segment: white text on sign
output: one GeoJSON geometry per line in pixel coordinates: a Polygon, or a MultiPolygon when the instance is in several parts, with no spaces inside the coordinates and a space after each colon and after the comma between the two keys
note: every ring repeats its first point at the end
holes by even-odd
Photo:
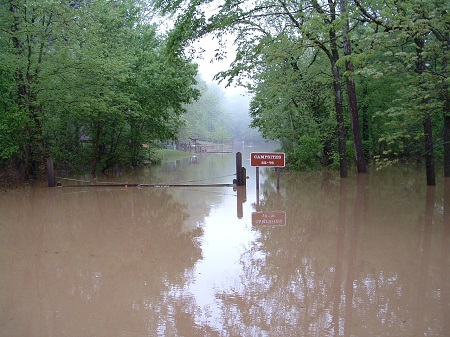
{"type": "Polygon", "coordinates": [[[251,153],[251,166],[255,167],[284,167],[285,165],[285,153],[251,153]]]}

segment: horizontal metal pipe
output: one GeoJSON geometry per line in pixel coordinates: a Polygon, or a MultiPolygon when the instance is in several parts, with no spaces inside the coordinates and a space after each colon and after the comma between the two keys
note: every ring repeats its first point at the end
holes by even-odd
{"type": "Polygon", "coordinates": [[[58,187],[153,187],[157,188],[172,187],[232,187],[235,185],[226,183],[222,184],[176,184],[178,183],[170,184],[172,183],[164,184],[151,184],[121,183],[117,183],[113,184],[100,184],[66,185],[62,185],[58,187]]]}

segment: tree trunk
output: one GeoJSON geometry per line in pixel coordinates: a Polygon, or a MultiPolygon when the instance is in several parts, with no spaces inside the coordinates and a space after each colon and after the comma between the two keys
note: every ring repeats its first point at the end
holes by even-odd
{"type": "MultiPolygon", "coordinates": [[[[357,169],[357,173],[367,173],[367,167],[364,152],[358,113],[356,91],[355,86],[355,82],[349,77],[347,77],[347,87],[351,116],[353,139],[357,169]]],[[[348,60],[346,63],[346,71],[353,71],[353,67],[348,60]]]]}
{"type": "MultiPolygon", "coordinates": [[[[367,173],[367,167],[364,152],[359,119],[356,91],[356,86],[353,77],[353,64],[348,58],[345,63],[347,75],[346,77],[348,98],[351,115],[351,121],[353,137],[353,141],[355,152],[355,157],[358,173],[367,173]]],[[[348,38],[349,26],[348,17],[344,26],[343,39],[344,55],[349,56],[352,54],[351,43],[348,38]]],[[[341,15],[347,15],[346,4],[347,6],[347,0],[341,0],[341,15]]]]}
{"type": "Polygon", "coordinates": [[[291,130],[292,138],[292,142],[293,152],[295,153],[296,148],[295,131],[292,115],[292,113],[290,110],[289,114],[291,130]]]}
{"type": "MultiPolygon", "coordinates": [[[[19,18],[22,14],[16,1],[9,1],[9,9],[14,17],[11,29],[14,52],[18,59],[25,57],[27,62],[22,69],[19,64],[16,69],[15,77],[17,89],[17,104],[19,109],[27,113],[29,121],[24,127],[23,132],[26,136],[26,143],[22,145],[23,150],[24,164],[24,174],[26,179],[36,178],[37,174],[43,172],[46,166],[45,157],[45,150],[42,133],[41,117],[42,113],[42,108],[37,102],[36,92],[32,89],[34,83],[38,77],[43,59],[45,44],[42,40],[39,44],[33,40],[32,32],[20,29],[19,18]],[[35,56],[33,44],[38,45],[37,52],[38,57],[35,62],[39,66],[34,66],[33,62],[35,56]]],[[[25,17],[22,19],[26,20],[29,18],[25,17]]]]}
{"type": "MultiPolygon", "coordinates": [[[[329,30],[329,36],[331,53],[327,53],[328,56],[331,63],[333,78],[333,85],[335,100],[335,107],[337,123],[338,146],[339,150],[340,172],[340,177],[344,178],[348,177],[348,167],[346,153],[346,140],[344,116],[342,98],[341,75],[337,63],[339,56],[336,33],[333,28],[329,30]]],[[[328,4],[329,4],[331,21],[335,23],[336,17],[336,6],[334,2],[330,0],[328,0],[328,4]]]]}
{"type": "Polygon", "coordinates": [[[346,154],[346,141],[345,128],[343,108],[342,101],[342,91],[340,79],[341,79],[339,69],[336,63],[338,59],[338,54],[337,47],[335,46],[331,48],[333,48],[333,58],[334,59],[330,60],[332,64],[333,82],[335,101],[335,107],[337,123],[338,147],[339,148],[340,176],[342,178],[348,177],[348,168],[346,154]]]}
{"type": "MultiPolygon", "coordinates": [[[[450,177],[450,102],[449,87],[448,82],[444,82],[443,89],[444,109],[444,177],[450,177]]],[[[449,43],[450,40],[447,32],[445,41],[443,41],[444,58],[443,63],[444,75],[448,70],[448,57],[447,57],[450,48],[449,43]]]]}
{"type": "MultiPolygon", "coordinates": [[[[444,116],[444,176],[446,177],[450,177],[450,110],[449,112],[448,110],[444,116]]],[[[450,102],[447,101],[448,106],[450,102]]]]}
{"type": "MultiPolygon", "coordinates": [[[[24,166],[23,168],[24,178],[28,180],[34,177],[36,172],[35,158],[33,144],[32,140],[34,137],[33,123],[29,123],[29,125],[24,127],[23,131],[27,140],[25,144],[23,144],[23,161],[24,166]]],[[[26,83],[27,76],[24,73],[23,69],[18,65],[15,74],[15,79],[17,87],[17,104],[19,109],[23,111],[29,111],[29,89],[26,83]]],[[[12,37],[12,42],[15,54],[18,59],[21,58],[25,50],[22,42],[19,38],[19,22],[18,15],[19,9],[16,3],[11,0],[9,10],[13,13],[14,19],[11,29],[12,37]]],[[[28,59],[30,59],[30,55],[28,55],[28,59]]]]}
{"type": "MultiPolygon", "coordinates": [[[[336,20],[336,3],[332,0],[328,0],[329,13],[325,13],[317,1],[313,1],[312,5],[319,14],[330,17],[323,21],[328,25],[330,20],[331,22],[329,33],[329,38],[330,48],[328,49],[327,45],[321,42],[312,35],[306,31],[304,34],[319,48],[326,54],[331,64],[331,68],[333,76],[333,85],[335,100],[335,107],[337,123],[338,148],[339,156],[340,177],[345,179],[348,175],[348,170],[346,154],[346,141],[344,117],[342,101],[341,75],[337,63],[339,56],[336,33],[333,27],[336,20]]],[[[301,29],[303,25],[303,22],[297,20],[294,14],[289,11],[285,2],[280,0],[279,2],[283,8],[297,28],[301,29]]]]}
{"type": "Polygon", "coordinates": [[[423,123],[424,127],[424,131],[425,153],[426,171],[427,185],[432,186],[436,185],[435,178],[435,174],[434,151],[433,146],[432,125],[431,118],[428,112],[425,114],[423,123]]]}
{"type": "MultiPolygon", "coordinates": [[[[427,99],[423,98],[421,101],[421,106],[423,110],[424,143],[425,147],[425,155],[426,173],[427,185],[432,186],[436,185],[435,178],[435,170],[433,142],[432,125],[431,117],[429,112],[426,107],[427,103],[427,99]]],[[[415,39],[417,58],[417,67],[416,71],[419,75],[420,86],[420,90],[423,95],[425,90],[424,85],[425,85],[423,77],[426,68],[425,61],[423,57],[423,52],[425,41],[424,36],[420,36],[415,39]]]]}
{"type": "MultiPolygon", "coordinates": [[[[292,141],[293,152],[295,153],[296,149],[296,137],[294,124],[291,110],[289,110],[290,125],[291,129],[292,141]]],[[[292,99],[292,101],[295,107],[297,108],[299,107],[295,99],[292,99]]],[[[298,70],[298,66],[297,69],[295,70],[298,70]]]]}

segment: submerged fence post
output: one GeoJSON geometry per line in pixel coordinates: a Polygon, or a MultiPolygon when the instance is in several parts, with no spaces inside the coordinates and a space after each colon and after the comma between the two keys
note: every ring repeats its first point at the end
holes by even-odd
{"type": "Polygon", "coordinates": [[[246,172],[245,168],[242,167],[242,154],[241,152],[237,152],[236,155],[236,185],[238,186],[242,186],[246,185],[246,172]]]}
{"type": "Polygon", "coordinates": [[[54,187],[55,185],[54,167],[52,158],[47,158],[47,171],[48,187],[54,187]]]}

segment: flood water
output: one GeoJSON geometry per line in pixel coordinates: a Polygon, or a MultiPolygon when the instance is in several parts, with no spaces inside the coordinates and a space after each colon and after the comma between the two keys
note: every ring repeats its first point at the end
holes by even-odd
{"type": "MultiPolygon", "coordinates": [[[[413,167],[398,167],[342,180],[334,173],[281,173],[279,192],[273,169],[260,169],[260,188],[256,190],[255,173],[248,160],[251,149],[242,150],[248,177],[246,189],[227,187],[67,187],[67,180],[58,188],[35,186],[0,193],[0,336],[301,336],[450,336],[450,181],[441,178],[435,188],[426,188],[424,171],[413,167]]],[[[140,183],[232,183],[236,158],[234,154],[206,154],[142,171],[139,175],[116,178],[119,182],[140,183]]]]}

